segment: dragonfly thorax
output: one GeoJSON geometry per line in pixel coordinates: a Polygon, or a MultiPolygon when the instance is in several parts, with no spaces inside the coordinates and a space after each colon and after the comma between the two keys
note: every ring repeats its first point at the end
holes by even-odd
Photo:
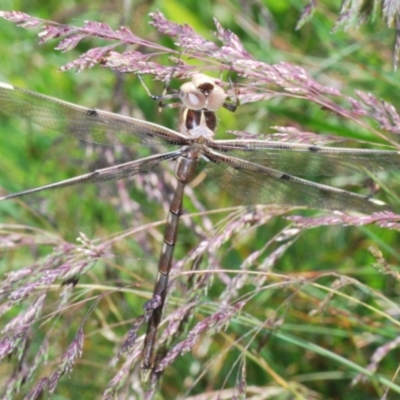
{"type": "Polygon", "coordinates": [[[202,137],[209,140],[213,139],[217,124],[217,119],[215,113],[211,111],[205,110],[196,110],[188,108],[184,108],[181,113],[180,120],[180,124],[179,128],[180,132],[187,134],[190,138],[196,139],[202,137]]]}

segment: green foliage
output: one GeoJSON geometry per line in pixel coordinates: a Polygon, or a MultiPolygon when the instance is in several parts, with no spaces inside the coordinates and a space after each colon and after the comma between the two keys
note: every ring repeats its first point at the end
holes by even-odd
{"type": "MultiPolygon", "coordinates": [[[[215,254],[218,267],[211,285],[202,289],[199,302],[182,333],[182,341],[191,328],[218,310],[225,287],[225,277],[249,276],[243,287],[237,287],[237,300],[247,301],[241,313],[232,319],[226,329],[204,335],[199,343],[165,370],[156,399],[188,398],[200,393],[205,400],[220,391],[222,398],[233,398],[245,364],[248,399],[269,391],[273,399],[361,399],[382,397],[387,389],[396,398],[400,392],[396,349],[399,325],[396,317],[398,296],[399,232],[375,226],[361,227],[327,226],[306,230],[292,240],[274,240],[290,223],[280,214],[234,235],[215,254]],[[270,242],[263,258],[259,258],[247,269],[239,269],[247,258],[270,242]],[[374,374],[367,370],[376,349],[387,352],[374,374]],[[359,373],[366,373],[367,380],[351,387],[351,380],[359,373]],[[268,268],[261,263],[275,251],[278,255],[268,268]],[[370,245],[383,252],[380,259],[370,253],[370,245]],[[280,255],[281,243],[289,243],[280,255]],[[259,288],[256,282],[267,279],[259,288]]],[[[32,333],[33,348],[39,348],[45,335],[50,343],[49,364],[34,377],[34,381],[55,369],[56,361],[73,340],[82,321],[86,319],[83,357],[77,359],[69,378],[62,377],[53,398],[99,399],[119,366],[107,366],[134,320],[143,313],[143,305],[151,296],[162,239],[162,229],[174,183],[160,171],[165,192],[150,199],[144,182],[134,181],[68,188],[0,203],[1,238],[15,233],[16,243],[1,248],[0,271],[2,275],[41,262],[60,244],[75,243],[80,231],[98,244],[135,227],[136,232],[114,243],[113,252],[96,262],[72,292],[62,316],[52,319],[53,307],[65,288],[52,284],[43,317],[32,333]],[[129,195],[132,201],[123,203],[124,195],[129,195]]],[[[129,2],[87,1],[44,2],[39,0],[20,2],[15,0],[2,3],[2,10],[18,10],[46,19],[78,25],[89,19],[104,22],[114,27],[125,25],[139,36],[154,38],[157,34],[148,24],[148,13],[159,8],[169,19],[188,24],[205,36],[213,28],[212,17],[219,19],[223,26],[237,33],[249,52],[257,59],[273,63],[285,61],[302,66],[320,83],[337,87],[352,97],[355,89],[369,92],[397,106],[400,81],[392,68],[392,44],[395,33],[378,17],[359,28],[332,34],[338,12],[329,1],[322,1],[313,17],[299,30],[295,30],[302,4],[298,1],[276,2],[197,1],[139,2],[127,10],[122,7],[129,2]]],[[[162,115],[134,76],[116,74],[98,67],[76,74],[72,71],[61,73],[56,70],[89,48],[89,44],[81,44],[72,52],[58,53],[48,44],[40,48],[32,32],[17,28],[7,21],[0,20],[1,81],[83,105],[129,114],[174,128],[177,110],[165,110],[162,115]]],[[[112,157],[126,161],[122,152],[111,155],[105,148],[87,148],[77,142],[20,121],[2,117],[0,135],[0,188],[12,192],[64,179],[98,168],[98,159],[112,157]]],[[[331,114],[306,101],[282,97],[270,101],[244,105],[233,115],[223,112],[220,116],[220,132],[231,129],[263,133],[273,132],[272,126],[293,126],[305,131],[364,140],[369,143],[383,143],[382,139],[352,122],[331,114]]],[[[227,208],[235,204],[226,193],[205,180],[193,190],[203,210],[186,198],[175,259],[183,260],[206,235],[218,234],[243,210],[227,208]]],[[[186,292],[186,277],[183,272],[168,299],[167,316],[177,308],[186,292]]],[[[386,196],[397,210],[400,181],[398,171],[383,181],[391,194],[386,196]]],[[[0,388],[5,385],[14,365],[3,363],[0,367],[0,388]]],[[[143,397],[138,383],[130,380],[125,390],[143,397]]],[[[18,313],[13,309],[0,320],[1,328],[18,313]]],[[[152,93],[160,93],[163,87],[149,81],[152,93]]],[[[315,215],[302,209],[290,214],[315,215]]],[[[200,277],[205,261],[199,261],[200,269],[194,274],[200,277]]],[[[172,45],[170,39],[160,38],[164,44],[172,45]]],[[[390,138],[397,143],[399,138],[393,134],[390,138]]]]}

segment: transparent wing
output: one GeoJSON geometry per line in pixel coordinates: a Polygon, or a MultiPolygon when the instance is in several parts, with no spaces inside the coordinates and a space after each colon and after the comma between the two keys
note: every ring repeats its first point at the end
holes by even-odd
{"type": "Polygon", "coordinates": [[[177,132],[153,123],[108,112],[95,109],[90,109],[37,93],[14,87],[8,84],[0,83],[0,113],[16,116],[27,119],[49,129],[77,137],[85,141],[103,144],[120,145],[130,146],[139,143],[152,146],[172,144],[183,145],[188,143],[188,138],[177,132]]]}
{"type": "Polygon", "coordinates": [[[316,146],[305,144],[272,142],[248,140],[217,141],[209,146],[215,149],[221,151],[228,155],[246,160],[250,162],[298,176],[333,176],[346,175],[368,171],[373,173],[393,169],[400,168],[400,152],[394,151],[359,149],[339,148],[316,146]]]}
{"type": "Polygon", "coordinates": [[[211,162],[207,165],[205,172],[223,188],[236,197],[244,204],[276,204],[285,206],[305,206],[317,209],[348,211],[352,210],[368,214],[378,211],[389,210],[388,206],[383,202],[350,192],[298,178],[287,173],[279,171],[242,160],[214,152],[208,151],[206,155],[211,162]]]}
{"type": "Polygon", "coordinates": [[[30,189],[0,197],[0,201],[46,190],[52,189],[84,183],[90,183],[104,181],[114,179],[119,179],[131,176],[139,173],[146,172],[156,167],[163,161],[175,159],[181,155],[185,148],[168,153],[165,153],[160,155],[156,155],[141,159],[110,167],[97,170],[87,174],[82,175],[69,179],[30,189]]]}

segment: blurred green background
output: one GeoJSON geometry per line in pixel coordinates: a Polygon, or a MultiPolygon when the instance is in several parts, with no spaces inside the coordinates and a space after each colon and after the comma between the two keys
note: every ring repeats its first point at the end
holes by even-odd
{"type": "MultiPolygon", "coordinates": [[[[398,232],[382,228],[326,226],[306,231],[279,257],[273,267],[272,282],[280,283],[254,292],[243,312],[223,333],[210,335],[192,352],[180,358],[166,371],[156,398],[208,398],[220,392],[230,399],[237,382],[241,357],[247,360],[248,399],[262,392],[274,399],[355,399],[380,398],[386,389],[385,380],[394,382],[387,398],[399,398],[400,386],[396,373],[399,351],[395,349],[384,358],[374,378],[352,387],[351,379],[368,365],[375,350],[398,336],[398,285],[395,277],[373,268],[376,261],[368,250],[369,246],[379,247],[388,265],[397,270],[399,262],[398,232]],[[335,294],[333,284],[338,276],[355,279],[339,289],[342,295],[335,294]],[[270,332],[268,320],[282,319],[282,325],[270,332]],[[249,330],[264,326],[266,330],[246,337],[249,330]],[[322,308],[328,292],[334,297],[326,307],[322,308]],[[324,309],[314,316],[308,312],[319,307],[324,309]],[[294,285],[282,283],[299,277],[294,285]]],[[[106,366],[118,343],[151,294],[162,240],[162,230],[174,181],[169,173],[160,172],[147,181],[122,182],[67,188],[0,203],[0,220],[3,238],[13,231],[24,234],[26,242],[1,249],[0,272],[4,273],[28,266],[43,259],[58,242],[75,242],[79,232],[98,240],[137,226],[138,233],[118,242],[108,260],[98,262],[77,288],[81,296],[104,293],[120,285],[129,289],[123,301],[115,294],[99,304],[86,327],[85,350],[70,377],[62,377],[54,399],[98,398],[117,370],[106,366]],[[127,193],[133,201],[121,201],[127,193]]],[[[359,28],[331,34],[340,6],[329,1],[321,1],[313,19],[296,32],[295,27],[305,1],[228,1],[65,1],[3,1],[0,8],[4,10],[19,10],[40,18],[80,26],[87,20],[103,22],[114,28],[124,24],[137,35],[172,45],[172,40],[163,38],[148,24],[148,13],[158,9],[175,22],[189,24],[198,32],[211,39],[214,17],[238,35],[249,52],[257,59],[270,63],[285,61],[302,66],[319,82],[339,88],[351,97],[355,89],[369,91],[398,107],[399,78],[392,68],[392,48],[396,34],[378,17],[359,28]]],[[[119,75],[99,67],[77,74],[73,71],[62,73],[57,69],[102,41],[94,39],[85,40],[74,50],[64,54],[54,50],[55,41],[39,46],[35,29],[26,30],[0,19],[1,80],[17,86],[90,107],[126,113],[174,128],[177,110],[159,112],[134,75],[119,75]]],[[[116,159],[126,160],[126,154],[119,148],[116,152],[83,146],[73,139],[48,132],[14,117],[2,119],[0,135],[0,187],[10,193],[82,174],[116,159]]],[[[301,130],[381,142],[355,124],[332,114],[328,116],[311,103],[283,97],[240,107],[234,115],[221,111],[219,132],[234,129],[262,133],[274,132],[271,126],[293,126],[301,130]]],[[[262,247],[290,223],[278,215],[257,227],[236,235],[214,256],[224,268],[238,271],[245,258],[262,247]]],[[[185,218],[181,228],[175,259],[180,260],[199,243],[205,232],[212,231],[201,217],[185,218]]],[[[237,204],[225,193],[205,180],[193,192],[205,211],[217,211],[237,204]]],[[[68,346],[80,321],[73,312],[62,316],[72,329],[57,341],[53,339],[54,359],[47,365],[47,374],[56,364],[57,354],[68,346]]],[[[194,322],[199,321],[217,307],[223,286],[217,274],[213,285],[202,300],[206,306],[196,311],[194,322]]],[[[383,197],[398,210],[399,176],[395,173],[386,177],[383,197]]],[[[214,227],[222,218],[233,218],[226,210],[207,216],[214,227]]],[[[185,214],[199,212],[203,208],[185,199],[185,214]]],[[[0,385],[4,384],[11,365],[0,364],[0,385]]],[[[179,302],[180,288],[178,284],[171,295],[169,309],[179,302]]],[[[238,292],[238,298],[256,289],[248,281],[238,292]]],[[[162,85],[148,81],[152,93],[161,93],[162,85]]],[[[280,246],[275,241],[266,252],[265,259],[280,246]]],[[[255,272],[262,263],[259,259],[251,269],[255,272]]]]}

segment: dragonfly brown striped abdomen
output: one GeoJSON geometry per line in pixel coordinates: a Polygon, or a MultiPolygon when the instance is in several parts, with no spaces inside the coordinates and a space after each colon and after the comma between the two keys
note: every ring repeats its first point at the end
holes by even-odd
{"type": "Polygon", "coordinates": [[[225,92],[215,79],[202,74],[195,74],[192,81],[182,85],[177,97],[182,101],[179,132],[150,122],[95,109],[90,109],[6,84],[0,84],[0,112],[20,118],[25,118],[45,127],[90,142],[112,145],[135,146],[146,145],[155,150],[159,144],[170,151],[95,171],[77,177],[3,196],[0,201],[45,190],[81,183],[88,183],[122,178],[151,170],[164,161],[176,161],[177,186],[171,205],[164,236],[164,243],[158,265],[159,273],[152,298],[158,300],[149,321],[142,358],[143,375],[147,377],[153,366],[153,356],[156,337],[166,297],[174,249],[177,238],[179,219],[182,209],[182,200],[185,186],[195,178],[200,158],[208,161],[205,172],[225,190],[239,198],[243,204],[275,204],[285,206],[303,206],[319,209],[345,211],[356,211],[367,214],[389,209],[388,205],[376,199],[307,180],[306,177],[347,175],[366,171],[372,173],[400,167],[400,155],[399,151],[337,148],[294,143],[285,143],[250,139],[214,140],[217,119],[215,113],[221,107],[235,109],[227,100],[225,92]]]}

